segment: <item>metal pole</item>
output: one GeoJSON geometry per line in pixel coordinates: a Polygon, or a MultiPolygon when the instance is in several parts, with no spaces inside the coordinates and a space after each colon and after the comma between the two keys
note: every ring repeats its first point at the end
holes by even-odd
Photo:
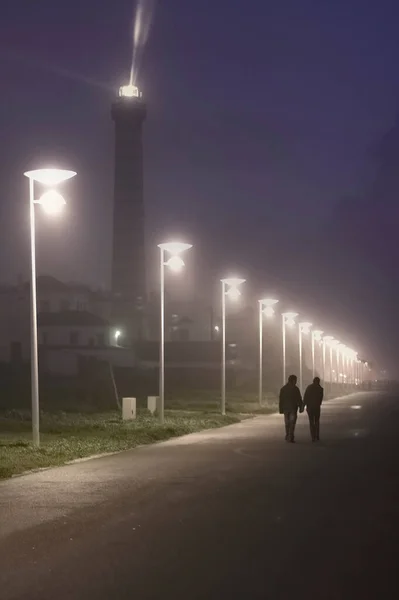
{"type": "Polygon", "coordinates": [[[226,415],[226,288],[225,283],[226,282],[222,281],[222,386],[221,407],[222,415],[226,415]]]}
{"type": "Polygon", "coordinates": [[[330,370],[330,392],[332,395],[333,391],[333,350],[331,346],[330,349],[330,356],[329,360],[330,370]]]}
{"type": "Polygon", "coordinates": [[[339,354],[339,350],[338,347],[336,352],[337,368],[337,380],[338,386],[340,383],[340,362],[339,358],[340,358],[339,354]]]}
{"type": "Polygon", "coordinates": [[[326,347],[325,342],[326,341],[322,340],[322,344],[323,360],[323,376],[322,374],[323,380],[323,385],[325,385],[325,376],[326,358],[326,347]]]}
{"type": "Polygon", "coordinates": [[[312,376],[313,380],[315,376],[315,344],[314,333],[312,330],[311,334],[312,338],[312,376]]]}
{"type": "Polygon", "coordinates": [[[221,389],[221,411],[222,415],[226,415],[226,297],[225,282],[222,281],[222,366],[221,389]]]}
{"type": "Polygon", "coordinates": [[[160,422],[164,424],[164,360],[165,338],[165,286],[164,273],[165,267],[164,260],[164,249],[160,247],[160,337],[159,360],[159,385],[160,407],[160,422]]]}
{"type": "Polygon", "coordinates": [[[299,371],[300,391],[303,396],[303,375],[302,354],[302,331],[301,324],[298,324],[298,329],[299,349],[299,371]]]}
{"type": "Polygon", "coordinates": [[[263,320],[262,303],[263,302],[259,301],[259,389],[258,387],[259,393],[258,395],[259,399],[259,405],[262,406],[263,394],[263,320]]]}
{"type": "Polygon", "coordinates": [[[29,182],[30,212],[30,226],[31,248],[31,292],[30,296],[31,304],[31,373],[32,417],[32,428],[33,444],[38,447],[40,444],[40,425],[39,402],[39,382],[38,359],[37,319],[37,301],[36,278],[36,262],[35,239],[35,218],[34,195],[34,180],[30,177],[29,182]]]}
{"type": "Polygon", "coordinates": [[[282,316],[282,335],[283,355],[283,386],[285,385],[286,381],[286,339],[285,322],[285,318],[283,314],[282,316]]]}

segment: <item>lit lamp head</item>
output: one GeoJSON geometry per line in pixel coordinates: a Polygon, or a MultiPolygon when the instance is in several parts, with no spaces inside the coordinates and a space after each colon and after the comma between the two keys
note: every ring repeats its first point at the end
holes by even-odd
{"type": "Polygon", "coordinates": [[[119,340],[122,334],[123,333],[119,330],[116,330],[114,334],[114,337],[117,344],[119,340]]]}
{"type": "Polygon", "coordinates": [[[228,289],[225,293],[231,300],[235,301],[239,299],[241,295],[241,290],[240,292],[239,286],[243,284],[246,280],[244,279],[232,277],[220,280],[226,285],[228,289]]]}
{"type": "MultiPolygon", "coordinates": [[[[47,187],[56,186],[75,176],[76,172],[68,170],[48,168],[46,169],[41,169],[25,172],[24,175],[32,181],[37,182],[47,187]]],[[[39,200],[33,200],[34,204],[40,204],[45,212],[51,215],[57,214],[62,210],[66,203],[62,195],[53,189],[50,189],[41,196],[39,200]]]]}
{"type": "Polygon", "coordinates": [[[76,172],[68,170],[50,168],[41,169],[25,172],[24,175],[30,179],[49,187],[52,186],[56,186],[65,181],[76,176],[76,172]]]}
{"type": "Polygon", "coordinates": [[[134,85],[132,84],[128,84],[130,85],[121,86],[119,89],[119,97],[132,98],[138,98],[140,97],[140,93],[138,88],[134,85]]]}
{"type": "Polygon", "coordinates": [[[61,194],[54,190],[49,190],[42,195],[39,200],[35,201],[35,203],[40,204],[43,209],[47,214],[51,215],[55,215],[62,211],[66,203],[64,198],[61,194]]]}
{"type": "Polygon", "coordinates": [[[294,312],[286,312],[282,315],[285,325],[286,325],[291,327],[295,325],[295,320],[298,315],[298,313],[294,312]]]}
{"type": "Polygon", "coordinates": [[[314,330],[312,333],[314,341],[320,342],[322,341],[322,337],[323,331],[321,330],[314,330]]]}
{"type": "Polygon", "coordinates": [[[278,302],[279,301],[271,298],[264,298],[266,299],[261,299],[259,302],[262,308],[262,312],[266,317],[270,318],[274,316],[275,312],[274,307],[278,302]]]}
{"type": "Polygon", "coordinates": [[[301,333],[307,335],[305,334],[309,334],[312,326],[312,323],[308,322],[302,322],[298,325],[300,326],[301,333]]]}
{"type": "Polygon", "coordinates": [[[176,272],[180,272],[184,268],[185,264],[180,254],[192,247],[192,245],[190,244],[179,242],[170,242],[166,243],[162,243],[157,246],[166,252],[171,255],[168,260],[164,263],[171,271],[176,272]]]}

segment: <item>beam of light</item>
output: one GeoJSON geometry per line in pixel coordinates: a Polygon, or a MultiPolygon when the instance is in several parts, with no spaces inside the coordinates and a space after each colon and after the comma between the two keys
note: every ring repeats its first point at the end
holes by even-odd
{"type": "Polygon", "coordinates": [[[75,71],[68,70],[58,65],[52,64],[51,63],[32,59],[30,56],[20,54],[12,50],[8,50],[6,56],[0,55],[0,58],[4,58],[11,61],[22,63],[22,66],[36,68],[53,73],[58,76],[80,82],[90,86],[98,88],[111,93],[114,89],[112,85],[96,80],[91,77],[82,74],[75,71]]]}
{"type": "Polygon", "coordinates": [[[133,43],[132,60],[130,74],[130,85],[134,85],[135,83],[141,57],[142,51],[148,39],[153,18],[155,6],[155,0],[137,0],[133,26],[133,43]]]}

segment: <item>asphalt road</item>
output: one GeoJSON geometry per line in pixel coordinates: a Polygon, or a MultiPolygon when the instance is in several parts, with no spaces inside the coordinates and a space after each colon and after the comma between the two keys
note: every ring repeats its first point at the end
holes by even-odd
{"type": "Polygon", "coordinates": [[[213,599],[303,599],[346,600],[387,598],[397,594],[398,581],[399,479],[397,432],[399,424],[399,398],[364,393],[326,403],[322,416],[321,443],[311,444],[305,414],[299,420],[296,445],[285,444],[281,416],[262,417],[234,426],[112,456],[37,473],[0,484],[0,599],[36,600],[213,599]]]}

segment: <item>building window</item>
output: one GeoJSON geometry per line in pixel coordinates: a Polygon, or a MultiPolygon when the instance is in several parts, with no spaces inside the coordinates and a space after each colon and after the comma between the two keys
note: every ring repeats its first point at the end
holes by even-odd
{"type": "Polygon", "coordinates": [[[71,331],[69,337],[69,341],[71,346],[78,346],[79,344],[79,332],[77,331],[71,331]]]}

